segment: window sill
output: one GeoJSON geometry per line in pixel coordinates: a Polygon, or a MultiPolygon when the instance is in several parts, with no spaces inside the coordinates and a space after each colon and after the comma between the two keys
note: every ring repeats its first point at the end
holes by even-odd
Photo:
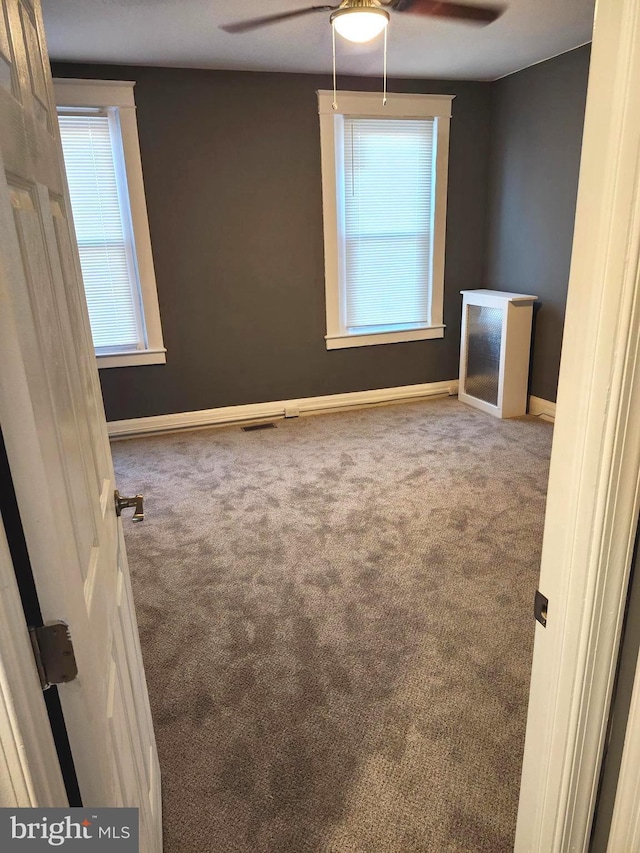
{"type": "Polygon", "coordinates": [[[98,369],[141,365],[162,364],[166,363],[166,351],[163,347],[162,349],[156,349],[136,350],[125,352],[102,354],[96,354],[98,369]]]}
{"type": "Polygon", "coordinates": [[[444,338],[445,325],[435,325],[433,326],[393,332],[394,331],[362,334],[342,334],[325,336],[327,350],[339,349],[372,345],[385,344],[442,338],[444,338]]]}

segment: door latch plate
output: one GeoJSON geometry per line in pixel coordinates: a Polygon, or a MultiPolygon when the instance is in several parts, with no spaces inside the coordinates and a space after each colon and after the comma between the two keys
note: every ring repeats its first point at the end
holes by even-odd
{"type": "Polygon", "coordinates": [[[44,626],[28,628],[30,635],[42,688],[44,690],[55,684],[65,683],[74,680],[78,671],[72,642],[67,624],[59,621],[44,626]]]}
{"type": "Polygon", "coordinates": [[[548,600],[540,591],[536,591],[534,605],[534,611],[535,619],[544,627],[546,627],[547,623],[548,600]]]}

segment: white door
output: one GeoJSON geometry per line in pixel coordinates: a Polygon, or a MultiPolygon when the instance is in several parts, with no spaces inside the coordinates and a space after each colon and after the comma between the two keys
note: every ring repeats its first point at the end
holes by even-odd
{"type": "Polygon", "coordinates": [[[79,672],[77,679],[59,690],[84,805],[131,806],[140,808],[141,851],[161,851],[160,776],[120,521],[114,509],[114,476],[70,213],[39,0],[0,0],[0,421],[13,477],[44,621],[63,619],[70,626],[79,672]]]}

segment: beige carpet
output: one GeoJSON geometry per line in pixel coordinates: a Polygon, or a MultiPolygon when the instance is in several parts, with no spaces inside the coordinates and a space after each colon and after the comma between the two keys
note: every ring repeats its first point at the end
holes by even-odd
{"type": "Polygon", "coordinates": [[[499,853],[512,850],[534,629],[532,605],[537,580],[552,428],[534,417],[502,422],[448,399],[276,422],[277,429],[246,433],[238,427],[116,442],[113,449],[121,492],[145,492],[146,522],[125,527],[163,778],[166,853],[499,853]]]}

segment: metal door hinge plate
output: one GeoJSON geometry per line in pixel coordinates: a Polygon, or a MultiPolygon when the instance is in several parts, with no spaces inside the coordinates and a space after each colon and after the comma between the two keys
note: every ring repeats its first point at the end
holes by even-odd
{"type": "Polygon", "coordinates": [[[544,627],[546,627],[547,623],[548,600],[540,591],[536,591],[534,605],[534,615],[536,620],[544,627]]]}
{"type": "Polygon", "coordinates": [[[78,671],[72,642],[67,624],[60,621],[43,626],[29,628],[30,635],[42,688],[44,690],[55,684],[65,683],[74,680],[78,671]]]}

